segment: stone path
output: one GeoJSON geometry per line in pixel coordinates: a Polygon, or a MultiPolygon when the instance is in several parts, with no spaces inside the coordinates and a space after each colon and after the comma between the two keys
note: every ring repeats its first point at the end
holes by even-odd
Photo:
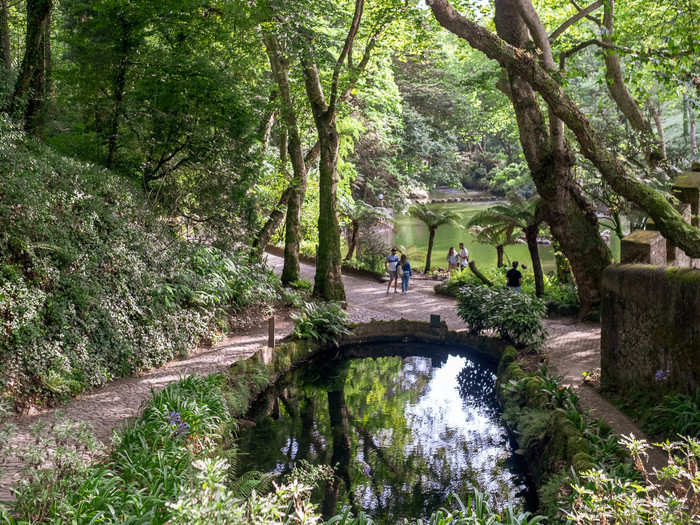
{"type": "MultiPolygon", "coordinates": [[[[137,376],[114,381],[103,388],[84,394],[61,407],[15,418],[10,422],[18,426],[10,445],[16,448],[32,440],[30,429],[39,422],[54,418],[58,410],[73,421],[83,421],[91,424],[98,439],[108,445],[114,430],[138,414],[141,404],[150,397],[152,390],[158,390],[184,376],[209,374],[226,369],[234,361],[247,357],[267,342],[267,325],[226,339],[210,349],[202,349],[185,359],[171,362],[161,368],[149,371],[137,376]]],[[[600,329],[598,324],[580,323],[567,320],[547,320],[547,327],[550,333],[546,351],[552,370],[578,391],[582,406],[607,422],[619,434],[633,433],[639,437],[644,437],[636,425],[595,391],[583,385],[582,372],[599,366],[599,349],[600,329]]],[[[431,314],[439,314],[452,330],[466,327],[457,316],[454,299],[435,295],[433,291],[434,281],[413,279],[409,294],[386,294],[386,285],[352,276],[343,276],[348,302],[348,312],[352,322],[399,319],[428,321],[431,314]]],[[[17,459],[12,458],[4,465],[0,482],[0,500],[10,499],[9,487],[19,478],[21,465],[17,459]]],[[[288,319],[280,319],[276,324],[276,337],[280,338],[289,334],[292,325],[288,319]]],[[[302,263],[302,277],[313,282],[314,267],[302,263]]],[[[279,274],[283,259],[268,254],[268,262],[279,274]]],[[[655,465],[664,460],[661,455],[651,463],[655,465]]]]}

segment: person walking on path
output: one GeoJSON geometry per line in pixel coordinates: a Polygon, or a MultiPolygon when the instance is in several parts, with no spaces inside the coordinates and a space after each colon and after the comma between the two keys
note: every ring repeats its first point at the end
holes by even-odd
{"type": "Polygon", "coordinates": [[[522,273],[517,269],[519,264],[518,261],[513,261],[511,269],[506,273],[507,283],[508,288],[514,291],[520,292],[522,283],[522,273]]]}
{"type": "Polygon", "coordinates": [[[394,246],[391,250],[391,254],[386,258],[385,263],[385,268],[389,275],[389,282],[387,288],[387,293],[388,295],[391,287],[392,281],[394,282],[394,293],[397,293],[398,276],[398,272],[399,258],[397,254],[397,248],[394,246]]]}
{"type": "Polygon", "coordinates": [[[402,254],[400,261],[400,265],[402,282],[402,294],[407,293],[409,285],[409,281],[412,273],[410,264],[406,255],[402,254]]]}
{"type": "Polygon", "coordinates": [[[455,251],[454,247],[450,247],[449,251],[447,255],[448,271],[452,272],[451,271],[458,268],[458,264],[459,258],[455,251]]]}
{"type": "Polygon", "coordinates": [[[459,255],[458,253],[459,258],[460,270],[462,270],[468,266],[469,259],[469,255],[468,251],[464,245],[461,241],[459,244],[459,255]]]}

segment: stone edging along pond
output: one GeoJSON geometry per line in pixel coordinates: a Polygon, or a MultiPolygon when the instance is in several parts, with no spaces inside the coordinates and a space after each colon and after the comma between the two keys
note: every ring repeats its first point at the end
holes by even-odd
{"type": "MultiPolygon", "coordinates": [[[[472,336],[466,331],[450,331],[443,321],[438,329],[425,322],[399,320],[395,321],[377,321],[353,326],[351,334],[340,341],[338,347],[323,347],[310,340],[285,340],[275,349],[264,347],[248,359],[236,362],[230,368],[228,382],[243,404],[247,401],[247,406],[237,407],[234,416],[244,417],[248,407],[272,384],[292,369],[326,352],[335,357],[341,352],[346,357],[373,357],[377,350],[367,351],[368,345],[387,345],[386,355],[402,355],[400,345],[408,343],[437,346],[460,346],[465,347],[498,365],[498,397],[504,411],[503,416],[512,438],[516,443],[541,497],[540,506],[556,507],[556,502],[540,490],[559,472],[572,466],[577,472],[593,467],[588,442],[561,410],[547,406],[542,393],[542,383],[539,370],[520,358],[523,354],[500,339],[481,336],[472,336]],[[514,380],[524,386],[516,391],[512,387],[514,380]]],[[[555,495],[559,487],[552,487],[555,495]]]]}

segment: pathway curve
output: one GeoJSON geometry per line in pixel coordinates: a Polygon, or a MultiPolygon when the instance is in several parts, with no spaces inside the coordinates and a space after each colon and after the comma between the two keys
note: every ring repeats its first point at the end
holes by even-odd
{"type": "MultiPolygon", "coordinates": [[[[10,443],[10,447],[20,447],[32,441],[31,428],[39,422],[50,420],[59,412],[70,420],[90,423],[99,441],[109,445],[113,431],[138,414],[141,404],[156,390],[187,375],[205,375],[224,370],[236,360],[247,357],[267,342],[267,325],[228,338],[211,348],[201,349],[185,359],[171,362],[161,368],[147,371],[137,376],[117,380],[99,389],[82,395],[59,408],[17,417],[11,422],[18,427],[10,443]]],[[[567,319],[546,321],[550,336],[545,349],[553,372],[578,391],[582,406],[611,425],[617,433],[645,437],[634,423],[592,389],[583,385],[582,372],[599,366],[600,329],[598,324],[579,323],[567,319]]],[[[343,276],[348,302],[348,313],[353,322],[400,319],[428,321],[430,314],[439,314],[452,330],[467,328],[457,315],[454,299],[436,295],[433,290],[434,281],[413,279],[408,295],[386,293],[386,285],[353,276],[343,276]]],[[[0,500],[10,499],[9,489],[20,476],[21,463],[15,458],[10,458],[3,468],[0,480],[0,500]]],[[[282,338],[291,332],[291,322],[286,318],[276,322],[276,337],[282,338]]],[[[311,265],[301,264],[302,278],[313,281],[314,269],[311,265]]],[[[281,257],[268,255],[268,262],[279,274],[282,264],[281,257]]]]}

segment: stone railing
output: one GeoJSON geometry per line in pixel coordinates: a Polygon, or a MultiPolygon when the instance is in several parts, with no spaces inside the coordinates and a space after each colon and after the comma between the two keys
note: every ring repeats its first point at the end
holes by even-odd
{"type": "MultiPolygon", "coordinates": [[[[633,232],[621,241],[621,265],[612,265],[604,271],[602,286],[601,319],[601,371],[603,384],[623,392],[641,391],[694,393],[700,386],[700,259],[692,259],[657,232],[653,221],[649,221],[646,230],[633,232]]],[[[698,214],[700,210],[700,166],[694,166],[694,170],[684,173],[676,179],[672,190],[680,202],[678,209],[689,223],[698,226],[698,214]]]]}

